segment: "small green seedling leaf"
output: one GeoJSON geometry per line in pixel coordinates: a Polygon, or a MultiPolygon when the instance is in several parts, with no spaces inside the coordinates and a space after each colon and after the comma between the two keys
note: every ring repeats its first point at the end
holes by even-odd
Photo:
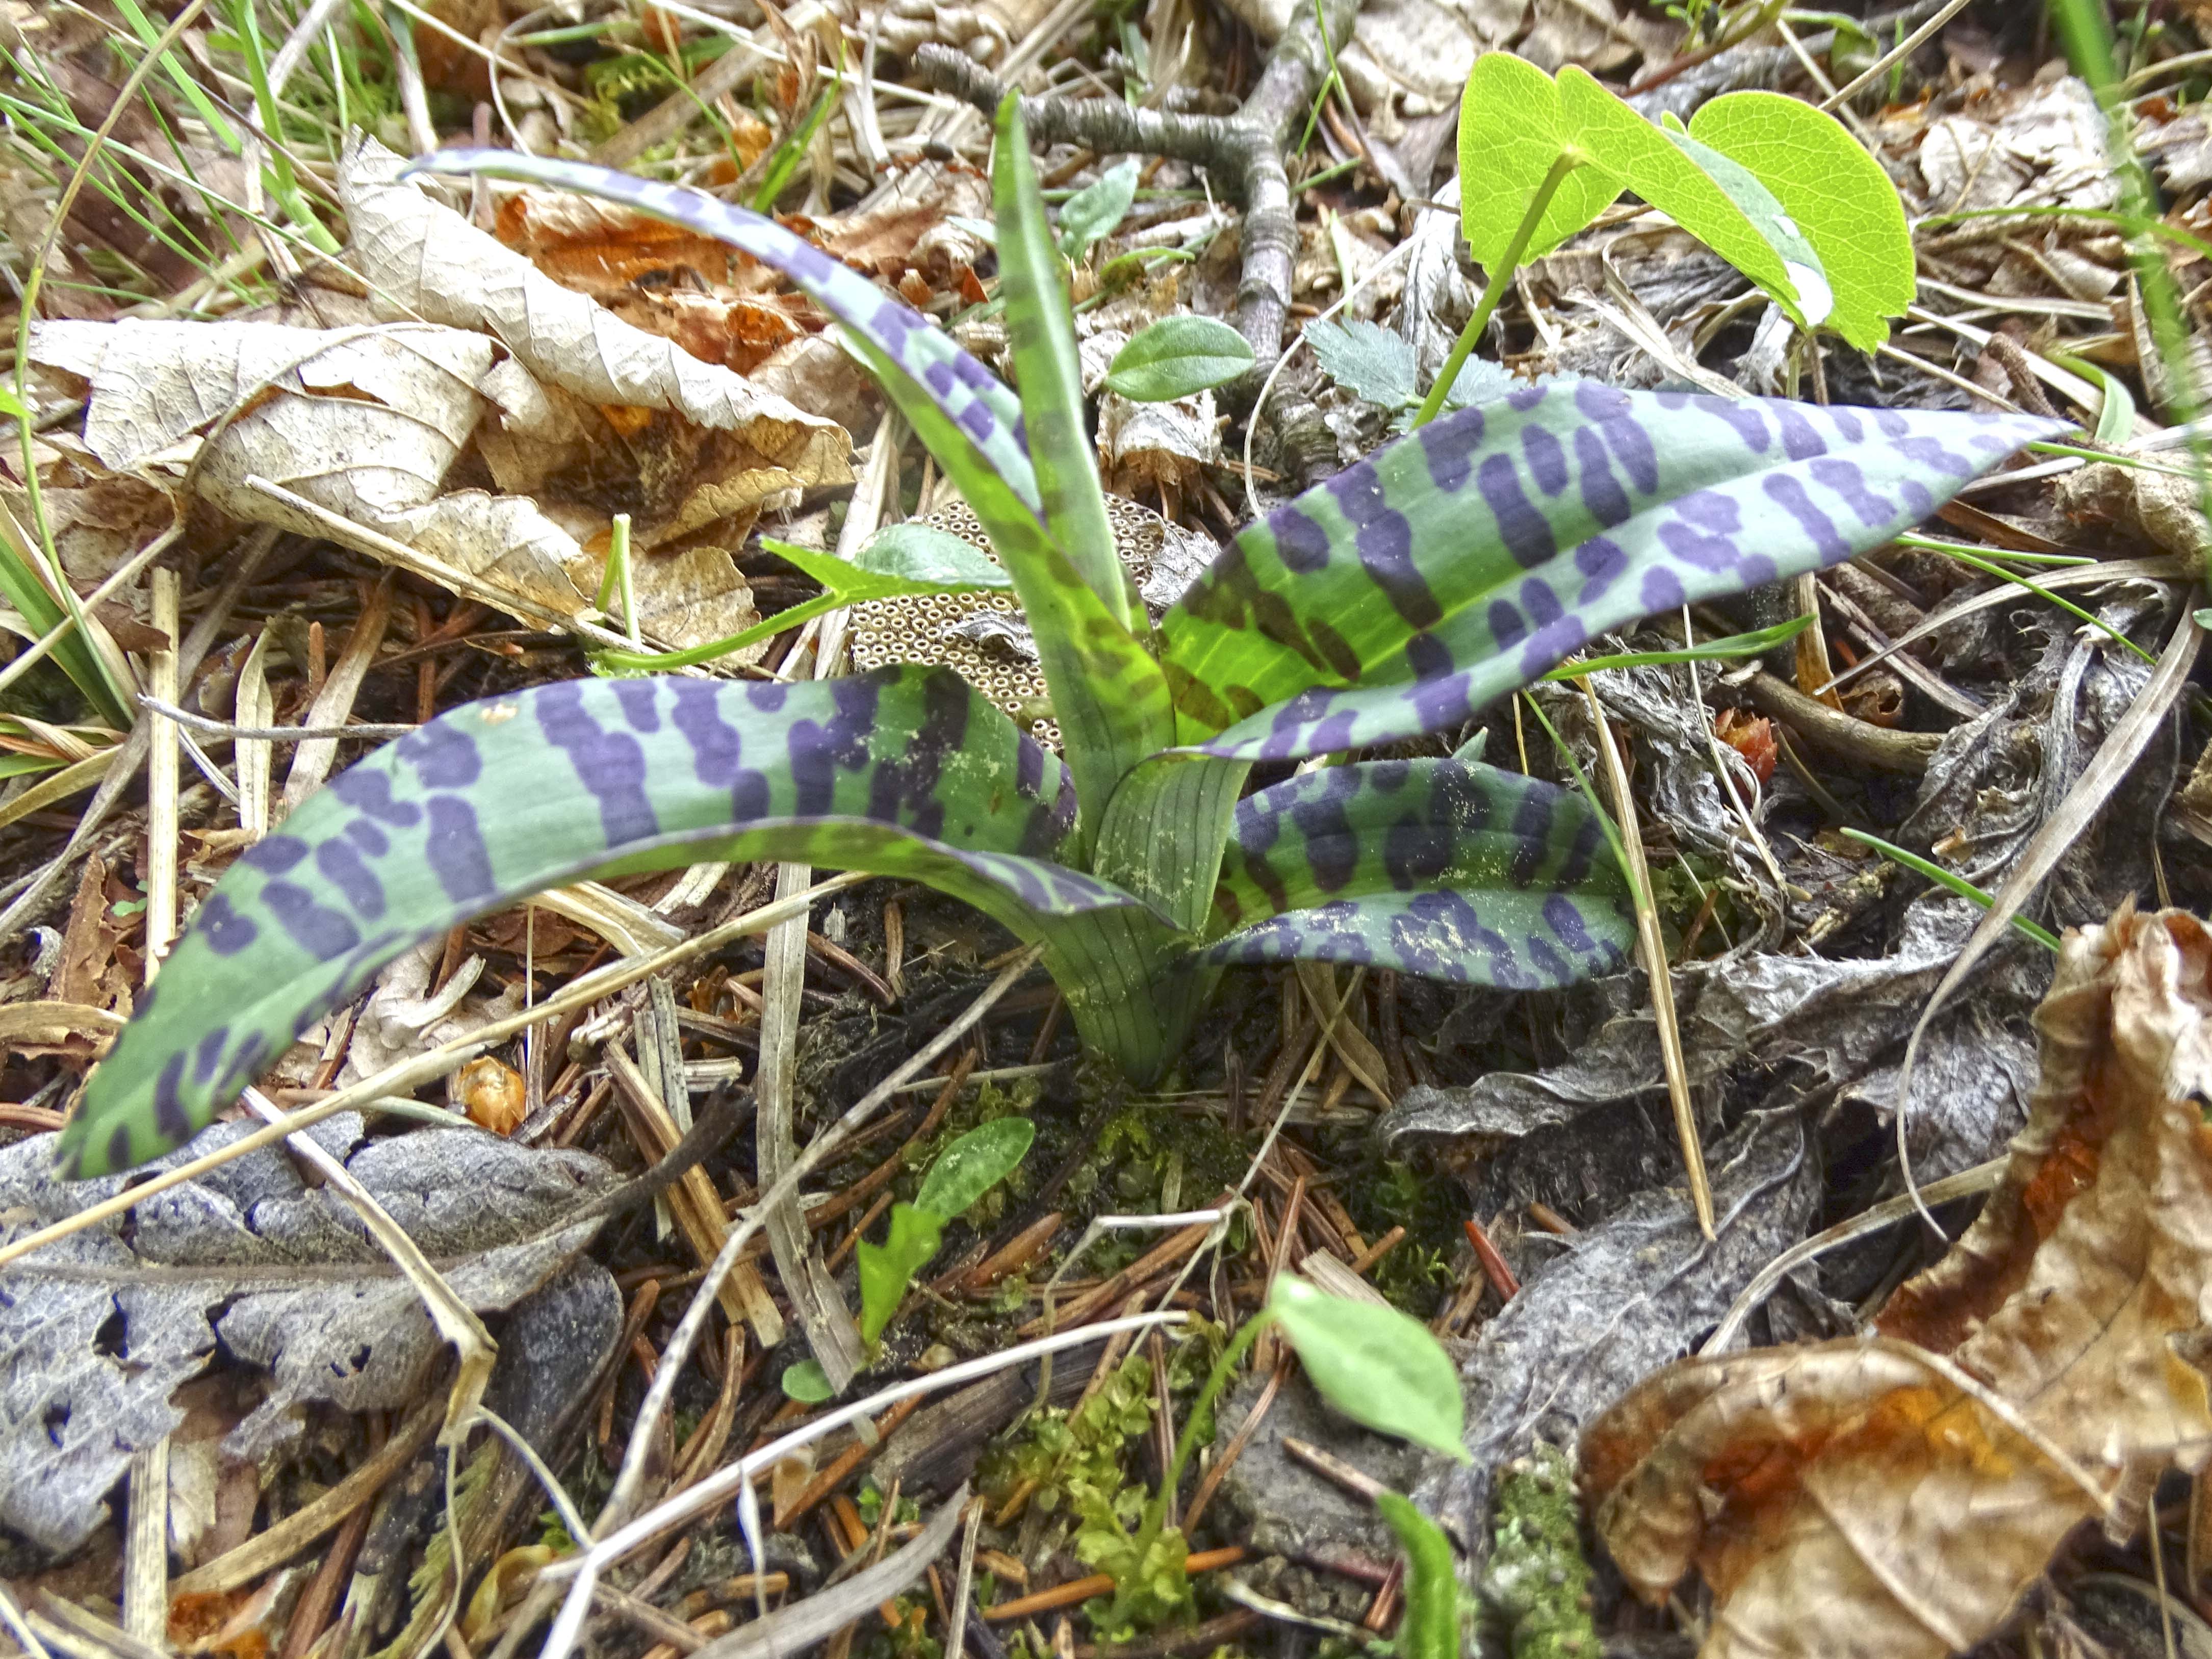
{"type": "Polygon", "coordinates": [[[874,1343],[897,1310],[915,1277],[935,1255],[941,1243],[942,1224],[938,1217],[909,1204],[899,1203],[892,1206],[889,1237],[881,1247],[863,1239],[855,1251],[862,1301],[861,1334],[866,1342],[874,1343]]]}
{"type": "Polygon", "coordinates": [[[2116,447],[2125,445],[2133,435],[2138,414],[2132,395],[2124,382],[2110,370],[2094,364],[2085,366],[2092,369],[2101,385],[2104,395],[2094,433],[2095,442],[2100,446],[2116,447]]]}
{"type": "Polygon", "coordinates": [[[1888,319],[1902,315],[1916,296],[1915,257],[1900,196],[1880,163],[1832,116],[1797,99],[1766,91],[1730,93],[1700,107],[1689,124],[1688,136],[1747,168],[1771,192],[1817,253],[1835,300],[1825,325],[1859,349],[1872,350],[1888,337],[1888,319]]]}
{"type": "Polygon", "coordinates": [[[924,525],[902,525],[880,533],[854,560],[763,537],[762,545],[821,584],[827,592],[846,605],[897,596],[1011,588],[1012,580],[1004,569],[961,538],[924,525]]]}
{"type": "Polygon", "coordinates": [[[1012,575],[975,547],[957,537],[921,524],[891,526],[870,542],[854,560],[764,537],[761,544],[823,585],[823,592],[770,616],[734,635],[677,652],[650,653],[605,650],[593,654],[594,670],[611,677],[660,672],[709,661],[759,642],[830,611],[879,599],[908,595],[1012,590],[1012,575]]]}
{"type": "Polygon", "coordinates": [[[1302,334],[1323,371],[1338,384],[1365,401],[1393,410],[1413,404],[1417,395],[1417,370],[1413,346],[1395,332],[1370,321],[1358,319],[1346,323],[1318,320],[1308,325],[1302,334]]]}
{"type": "Polygon", "coordinates": [[[1454,410],[1503,398],[1516,387],[1531,382],[1520,381],[1501,365],[1472,356],[1463,365],[1445,395],[1445,408],[1454,410]]]}
{"type": "Polygon", "coordinates": [[[1464,1407],[1455,1369],[1438,1342],[1419,1322],[1390,1307],[1329,1296],[1303,1280],[1284,1273],[1276,1276],[1267,1304],[1296,1349],[1310,1379],[1335,1408],[1367,1427],[1410,1441],[1463,1462],[1470,1460],[1463,1443],[1464,1407]]]}
{"type": "Polygon", "coordinates": [[[1060,216],[1060,251],[1073,262],[1079,262],[1095,243],[1113,233],[1133,205],[1140,168],[1139,161],[1132,157],[1109,170],[1097,181],[1078,191],[1063,204],[1060,216]]]}
{"type": "Polygon", "coordinates": [[[1794,639],[1813,623],[1814,618],[1808,613],[1767,628],[1713,640],[1692,647],[1604,655],[1571,661],[1548,672],[1543,678],[1551,681],[1573,680],[1589,673],[1603,670],[1735,659],[1761,655],[1794,639]]]}
{"type": "Polygon", "coordinates": [[[1251,346],[1233,327],[1216,319],[1188,314],[1163,319],[1143,330],[1120,349],[1109,367],[1105,383],[1108,389],[1136,402],[1164,402],[1188,397],[1232,380],[1252,367],[1255,360],[1251,346]]]}
{"type": "Polygon", "coordinates": [[[1036,1126],[1026,1117],[1009,1116],[988,1121],[961,1135],[947,1146],[927,1172],[915,1201],[917,1206],[947,1222],[963,1214],[1019,1165],[1033,1142],[1036,1126]]]}
{"type": "Polygon", "coordinates": [[[1833,308],[1833,296],[1818,255],[1771,192],[1743,167],[1687,134],[1657,128],[1584,71],[1571,64],[1560,71],[1558,84],[1563,124],[1575,143],[1643,198],[1771,295],[1802,327],[1823,323],[1833,308]]]}
{"type": "Polygon", "coordinates": [[[1035,1127],[1027,1118],[1012,1116],[991,1121],[953,1139],[933,1164],[914,1204],[894,1205],[888,1238],[881,1247],[862,1240],[855,1249],[862,1298],[861,1333],[865,1340],[874,1343],[896,1311],[915,1277],[938,1252],[944,1224],[962,1214],[1018,1166],[1034,1140],[1035,1127]]]}
{"type": "MultiPolygon", "coordinates": [[[[907,583],[910,592],[954,592],[1012,589],[1012,579],[1006,570],[966,539],[925,524],[908,522],[887,528],[868,541],[848,568],[907,583]]],[[[828,586],[830,579],[817,575],[828,586]]]]}
{"type": "Polygon", "coordinates": [[[781,1377],[781,1389],[787,1399],[803,1404],[823,1403],[834,1397],[836,1392],[819,1362],[811,1358],[798,1362],[786,1368],[781,1377]]]}
{"type": "MultiPolygon", "coordinates": [[[[1458,131],[1463,230],[1472,256],[1493,282],[1508,275],[1497,268],[1556,159],[1579,141],[1563,112],[1560,86],[1538,68],[1508,52],[1494,52],[1479,58],[1463,94],[1458,131]]],[[[1620,194],[1624,184],[1605,155],[1584,146],[1589,160],[1561,181],[1522,257],[1530,260],[1549,252],[1594,221],[1620,194]]]]}
{"type": "Polygon", "coordinates": [[[1396,1534],[1407,1558],[1406,1607],[1395,1647],[1401,1659],[1458,1659],[1462,1650],[1460,1620],[1461,1599],[1451,1545],[1443,1532],[1407,1498],[1387,1489],[1375,1493],[1376,1509],[1396,1534]]]}

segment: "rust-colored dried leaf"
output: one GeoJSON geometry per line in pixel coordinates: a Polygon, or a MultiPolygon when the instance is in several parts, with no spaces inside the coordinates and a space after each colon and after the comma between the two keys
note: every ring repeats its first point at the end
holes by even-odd
{"type": "Polygon", "coordinates": [[[2166,1467],[2200,1468],[2212,1447],[2204,1322],[2212,1285],[2212,1135],[2200,1103],[2212,1097],[2212,932],[2185,912],[2142,915],[2126,908],[2109,924],[2069,935],[2051,992],[2037,1014],[2043,1076],[2000,1188],[1946,1260],[1899,1290],[1868,1338],[1683,1362],[1640,1384],[1584,1435],[1581,1465],[1601,1534],[1631,1584],[1656,1600],[1695,1565],[1717,1601],[1706,1659],[1807,1655],[1931,1658],[1972,1645],[2000,1624],[2070,1529],[2094,1516],[2124,1536],[2166,1467]]]}
{"type": "Polygon", "coordinates": [[[1762,787],[1770,781],[1776,769],[1779,750],[1771,720],[1735,708],[1722,709],[1714,724],[1715,734],[1744,757],[1762,787]]]}
{"type": "Polygon", "coordinates": [[[457,1093],[471,1121],[501,1136],[512,1133],[526,1117],[526,1089],[521,1074],[494,1056],[483,1056],[465,1065],[457,1077],[457,1093]]]}

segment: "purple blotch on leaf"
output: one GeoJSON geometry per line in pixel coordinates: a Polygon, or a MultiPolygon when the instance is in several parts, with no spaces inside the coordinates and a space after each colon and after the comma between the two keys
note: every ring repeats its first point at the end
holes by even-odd
{"type": "Polygon", "coordinates": [[[473,807],[459,795],[437,795],[428,800],[429,832],[425,844],[425,857],[447,896],[457,904],[471,904],[494,897],[495,885],[489,853],[482,836],[473,807]]]}

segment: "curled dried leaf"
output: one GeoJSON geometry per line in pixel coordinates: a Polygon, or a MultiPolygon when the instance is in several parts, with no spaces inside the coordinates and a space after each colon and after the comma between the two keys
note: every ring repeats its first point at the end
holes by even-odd
{"type": "Polygon", "coordinates": [[[1657,1600],[1693,1565],[1713,1589],[1717,1607],[1704,1654],[1936,1656],[1971,1646],[1999,1625],[2075,1524],[2100,1516],[2115,1537],[2132,1531],[2161,1472],[2201,1465],[2212,1442],[2203,1308],[2212,1291],[2212,1133],[2199,1103],[2212,1096],[2212,931],[2183,911],[2139,915],[2131,908],[2068,938],[2052,989],[2038,1013],[2042,1079],[2001,1186],[1948,1258],[1899,1290],[1868,1338],[1692,1360],[1666,1369],[1633,1390],[1583,1436],[1581,1473],[1607,1547],[1638,1593],[1657,1600]]]}

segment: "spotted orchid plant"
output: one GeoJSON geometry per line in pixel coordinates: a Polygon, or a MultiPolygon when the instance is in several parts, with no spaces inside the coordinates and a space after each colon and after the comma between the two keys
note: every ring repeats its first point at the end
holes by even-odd
{"type": "Polygon", "coordinates": [[[1388,759],[1307,769],[1246,793],[1249,770],[1450,732],[1609,629],[1841,561],[1891,538],[2051,422],[2021,417],[1844,408],[1620,390],[1591,381],[1535,385],[1431,422],[1250,525],[1154,627],[1120,564],[1088,436],[1072,317],[1018,111],[1000,115],[994,173],[1000,277],[1018,397],[943,331],[775,222],[693,191],[581,164],[483,150],[440,152],[420,167],[580,190],[717,237],[781,271],[829,313],[985,526],[1032,629],[1066,753],[1051,754],[950,669],[911,664],[809,684],[669,676],[560,682],[459,707],[356,763],[240,857],[206,900],[89,1086],[63,1141],[66,1166],[82,1176],[124,1170],[184,1142],[318,1017],[360,994],[398,953],[477,915],[554,885],[721,860],[782,859],[915,879],[967,901],[1042,951],[1084,1040],[1140,1082],[1165,1070],[1223,968],[1294,958],[1363,963],[1468,985],[1556,987],[1620,965],[1633,935],[1628,885],[1595,810],[1577,794],[1464,758],[1388,759]]]}

